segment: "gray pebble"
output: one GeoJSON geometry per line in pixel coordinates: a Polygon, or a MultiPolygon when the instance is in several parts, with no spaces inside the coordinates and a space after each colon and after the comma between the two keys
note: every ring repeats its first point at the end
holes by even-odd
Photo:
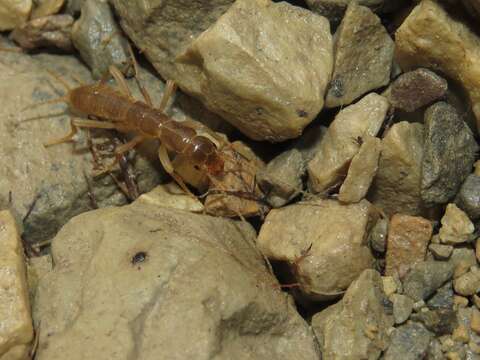
{"type": "Polygon", "coordinates": [[[455,199],[455,202],[459,208],[463,210],[469,216],[471,220],[478,220],[480,217],[480,177],[474,174],[469,175],[461,186],[459,191],[455,199]]]}
{"type": "Polygon", "coordinates": [[[396,324],[401,324],[405,322],[410,316],[412,312],[414,303],[412,299],[404,295],[394,294],[391,298],[393,305],[393,311],[394,319],[396,324]]]}
{"type": "Polygon", "coordinates": [[[404,293],[416,301],[425,300],[431,296],[434,292],[446,282],[452,278],[453,274],[453,266],[450,262],[427,261],[418,264],[406,275],[403,281],[404,293]]]}
{"type": "Polygon", "coordinates": [[[411,322],[400,326],[393,331],[390,345],[386,351],[384,357],[385,360],[417,360],[424,359],[433,336],[422,324],[411,322]]]}

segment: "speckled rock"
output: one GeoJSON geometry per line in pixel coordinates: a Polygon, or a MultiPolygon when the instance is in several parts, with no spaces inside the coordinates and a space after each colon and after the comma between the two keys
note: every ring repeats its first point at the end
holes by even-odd
{"type": "Polygon", "coordinates": [[[132,59],[130,59],[127,40],[122,34],[114,19],[113,14],[108,4],[105,0],[87,0],[82,4],[81,16],[72,29],[72,40],[74,45],[78,50],[82,58],[88,65],[91,68],[93,77],[99,80],[103,75],[108,73],[108,69],[110,65],[114,65],[125,74],[133,74],[132,66],[132,59]]]}
{"type": "Polygon", "coordinates": [[[382,350],[388,346],[389,341],[388,330],[394,324],[384,305],[387,300],[382,289],[382,282],[380,274],[373,270],[365,270],[349,287],[342,300],[316,315],[312,319],[312,326],[319,341],[322,352],[322,359],[331,360],[378,359],[382,350]]]}
{"type": "Polygon", "coordinates": [[[439,102],[429,107],[425,114],[425,132],[424,153],[422,165],[422,186],[421,195],[425,203],[430,205],[446,203],[454,197],[463,181],[471,172],[479,148],[470,129],[457,112],[454,107],[444,102],[439,102]]]}
{"type": "Polygon", "coordinates": [[[387,98],[393,107],[408,112],[412,112],[445,96],[448,88],[447,81],[432,71],[425,68],[420,68],[403,74],[393,81],[387,89],[382,95],[387,98]]]}
{"type": "Polygon", "coordinates": [[[28,19],[30,15],[32,8],[32,0],[5,0],[0,3],[0,31],[11,30],[18,26],[24,24],[28,19]]]}
{"type": "Polygon", "coordinates": [[[480,177],[475,174],[470,174],[466,179],[460,188],[455,199],[455,204],[466,213],[467,213],[470,219],[475,220],[480,219],[480,177]]]}
{"type": "Polygon", "coordinates": [[[366,242],[370,225],[375,223],[377,215],[371,204],[364,200],[356,204],[344,205],[334,200],[315,199],[307,202],[302,202],[279,209],[272,210],[267,216],[258,236],[257,243],[262,252],[271,260],[286,262],[296,279],[303,294],[313,299],[322,299],[336,297],[343,293],[353,280],[357,278],[362,271],[373,266],[373,258],[366,242]]]}
{"type": "Polygon", "coordinates": [[[396,58],[404,70],[421,66],[440,71],[455,80],[461,83],[467,92],[471,101],[473,110],[477,119],[477,125],[480,118],[480,78],[478,74],[480,70],[480,38],[476,35],[464,24],[450,16],[439,3],[429,0],[424,0],[414,9],[396,32],[396,58]]]}
{"type": "Polygon", "coordinates": [[[391,343],[384,356],[384,360],[419,360],[424,358],[427,353],[430,342],[434,336],[422,325],[415,322],[408,322],[408,323],[397,328],[393,332],[391,339],[391,343]]]}
{"type": "Polygon", "coordinates": [[[473,240],[472,236],[475,229],[473,224],[465,213],[456,206],[455,204],[451,203],[447,207],[444,215],[441,220],[442,226],[439,231],[439,236],[442,243],[449,244],[458,244],[473,240]]]}
{"type": "Polygon", "coordinates": [[[275,277],[269,272],[262,256],[255,246],[255,230],[245,223],[163,207],[153,203],[136,202],[128,206],[96,210],[73,218],[52,241],[52,254],[55,265],[53,271],[41,278],[34,306],[34,318],[41,331],[36,359],[41,360],[64,359],[66,352],[71,360],[96,359],[167,359],[178,360],[192,358],[203,360],[215,358],[244,359],[288,359],[315,360],[319,357],[312,331],[295,310],[293,303],[279,288],[275,277]],[[188,322],[178,314],[188,315],[188,322]]]}
{"type": "Polygon", "coordinates": [[[389,215],[400,213],[410,215],[423,215],[424,209],[421,198],[421,168],[423,156],[424,130],[422,124],[414,123],[410,123],[402,121],[393,125],[382,140],[382,147],[377,174],[372,185],[372,188],[368,198],[376,205],[380,207],[389,215]]]}
{"type": "Polygon", "coordinates": [[[30,343],[33,339],[33,331],[26,275],[26,268],[22,243],[14,218],[9,211],[0,211],[0,246],[2,250],[0,257],[0,316],[1,320],[0,333],[0,360],[23,360],[27,359],[30,348],[30,343]]]}
{"type": "Polygon", "coordinates": [[[454,269],[452,264],[448,262],[432,261],[427,261],[415,265],[411,271],[405,276],[403,283],[404,289],[404,293],[415,301],[425,300],[432,295],[435,291],[452,278],[454,269]]]}
{"type": "Polygon", "coordinates": [[[388,108],[388,101],[380,95],[373,93],[366,96],[358,102],[340,111],[330,125],[320,145],[319,150],[315,156],[308,164],[309,184],[312,191],[317,193],[327,191],[341,182],[347,173],[349,165],[353,157],[358,153],[360,146],[358,138],[363,138],[369,136],[374,136],[378,133],[386,115],[388,108]]]}
{"type": "Polygon", "coordinates": [[[369,8],[360,5],[355,1],[351,1],[348,6],[344,17],[335,35],[335,55],[334,70],[325,102],[326,107],[335,107],[349,104],[361,96],[373,90],[388,84],[390,80],[390,76],[394,51],[394,43],[379,19],[369,8]]]}
{"type": "Polygon", "coordinates": [[[395,324],[401,324],[405,322],[410,316],[411,312],[412,313],[414,301],[407,296],[399,294],[393,294],[390,299],[393,304],[393,313],[395,324]]]}

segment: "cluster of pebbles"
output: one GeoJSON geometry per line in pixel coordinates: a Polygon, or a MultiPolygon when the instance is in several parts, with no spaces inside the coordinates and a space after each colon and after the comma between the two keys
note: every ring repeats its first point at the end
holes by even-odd
{"type": "MultiPolygon", "coordinates": [[[[3,0],[0,4],[0,243],[0,360],[121,359],[313,359],[336,360],[381,359],[480,360],[480,169],[478,137],[480,114],[480,1],[332,0],[273,2],[269,0],[109,0],[3,0]],[[155,104],[159,104],[166,80],[174,80],[180,89],[167,113],[177,121],[194,119],[234,140],[254,187],[252,194],[213,194],[196,199],[182,192],[163,171],[156,155],[157,144],[150,141],[125,158],[119,169],[102,176],[91,176],[97,148],[108,149],[123,138],[106,131],[78,135],[76,143],[44,148],[43,144],[69,131],[67,104],[49,102],[39,107],[28,106],[61,97],[65,91],[58,82],[59,76],[72,87],[104,78],[112,64],[122,72],[135,97],[140,98],[131,64],[133,52],[139,57],[138,81],[145,86],[155,104]]],[[[199,193],[206,189],[188,172],[188,158],[174,161],[179,174],[199,193]]],[[[239,186],[230,176],[222,185],[239,186]]]]}

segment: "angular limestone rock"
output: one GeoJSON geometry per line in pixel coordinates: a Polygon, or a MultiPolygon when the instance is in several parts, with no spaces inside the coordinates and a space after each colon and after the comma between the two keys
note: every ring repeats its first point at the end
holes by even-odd
{"type": "Polygon", "coordinates": [[[473,240],[473,234],[475,227],[466,214],[455,205],[452,203],[447,206],[445,214],[442,218],[441,221],[442,226],[439,231],[440,242],[447,244],[458,244],[473,240]]]}
{"type": "Polygon", "coordinates": [[[41,278],[34,307],[34,319],[41,329],[37,360],[64,359],[67,352],[70,360],[99,359],[146,359],[235,359],[239,358],[262,359],[286,359],[317,360],[318,356],[313,335],[307,324],[297,313],[291,300],[279,289],[276,279],[269,271],[260,252],[255,247],[255,231],[250,225],[221,218],[202,215],[140,202],[128,206],[96,210],[72,219],[52,241],[52,254],[55,265],[53,271],[41,278]]]}
{"type": "Polygon", "coordinates": [[[287,262],[304,295],[313,299],[323,299],[340,295],[361,272],[373,266],[373,258],[367,245],[367,240],[369,228],[377,219],[377,214],[371,204],[364,200],[356,204],[344,205],[334,200],[315,199],[310,201],[288,206],[280,209],[274,209],[268,214],[257,239],[258,246],[267,257],[275,261],[282,261],[287,262]]]}
{"type": "Polygon", "coordinates": [[[322,109],[325,91],[330,78],[333,62],[332,40],[327,19],[303,9],[286,3],[274,3],[269,0],[238,0],[216,23],[192,42],[177,58],[177,62],[183,66],[186,74],[191,73],[193,78],[191,84],[181,78],[175,79],[183,90],[199,99],[212,111],[218,114],[251,138],[257,140],[281,141],[299,136],[306,125],[310,123],[322,109]]]}
{"type": "Polygon", "coordinates": [[[359,150],[362,139],[368,136],[375,136],[378,132],[383,122],[389,106],[387,100],[378,94],[373,93],[366,96],[356,103],[340,111],[331,124],[320,145],[319,150],[314,158],[308,164],[309,184],[313,192],[323,192],[336,185],[346,176],[350,162],[359,150]]]}
{"type": "Polygon", "coordinates": [[[443,9],[442,5],[430,0],[425,0],[420,3],[410,14],[397,31],[396,36],[396,57],[402,68],[406,69],[421,66],[428,67],[442,72],[453,79],[461,83],[469,95],[478,125],[480,121],[480,38],[459,21],[454,19],[443,9]]]}
{"type": "Polygon", "coordinates": [[[32,0],[5,0],[0,2],[0,31],[11,30],[18,26],[24,24],[28,19],[30,15],[32,7],[32,0]]]}
{"type": "Polygon", "coordinates": [[[457,112],[454,107],[444,102],[439,102],[429,107],[425,114],[425,131],[424,154],[422,164],[422,188],[421,193],[424,203],[432,205],[445,203],[452,199],[458,191],[461,184],[471,172],[479,148],[470,129],[457,112]]]}
{"type": "Polygon", "coordinates": [[[0,330],[0,359],[13,360],[22,360],[26,359],[29,351],[29,344],[33,339],[33,331],[26,275],[26,268],[23,249],[19,233],[16,226],[14,218],[9,211],[0,211],[0,248],[2,249],[0,255],[0,317],[1,321],[0,330]]]}
{"type": "Polygon", "coordinates": [[[326,107],[334,107],[350,104],[356,99],[372,90],[389,84],[394,50],[394,43],[376,15],[366,7],[358,5],[356,1],[351,1],[335,36],[335,53],[334,70],[325,103],[326,107]]]}
{"type": "Polygon", "coordinates": [[[81,17],[74,25],[72,31],[72,40],[74,45],[78,50],[82,58],[92,70],[92,74],[95,79],[100,79],[103,75],[108,74],[109,66],[114,65],[125,74],[133,74],[132,69],[132,60],[130,59],[127,40],[122,34],[114,19],[113,14],[107,2],[103,0],[87,0],[82,4],[81,17]]]}
{"type": "Polygon", "coordinates": [[[396,213],[401,213],[409,215],[421,215],[424,210],[421,198],[421,174],[423,154],[424,132],[423,125],[416,123],[401,122],[395,124],[391,127],[382,141],[382,148],[377,173],[369,197],[374,204],[381,207],[388,215],[392,215],[396,213]]]}
{"type": "Polygon", "coordinates": [[[391,219],[389,226],[386,257],[386,275],[392,275],[396,274],[401,278],[416,264],[424,261],[428,244],[432,235],[433,228],[431,222],[421,217],[416,217],[399,214],[395,214],[391,219]]]}
{"type": "Polygon", "coordinates": [[[348,170],[347,176],[340,189],[338,199],[343,202],[348,203],[352,203],[357,202],[364,198],[366,195],[378,168],[378,163],[381,147],[381,140],[375,137],[369,137],[364,140],[357,154],[353,158],[348,170]]]}
{"type": "Polygon", "coordinates": [[[382,279],[379,273],[374,270],[365,270],[349,287],[341,301],[317,314],[312,319],[312,326],[319,340],[322,353],[322,359],[335,360],[346,359],[377,359],[380,355],[381,351],[386,349],[389,343],[388,331],[393,324],[393,318],[387,314],[384,304],[388,301],[382,289],[382,279]]]}
{"type": "Polygon", "coordinates": [[[420,68],[413,71],[407,72],[401,75],[396,79],[392,83],[382,95],[386,97],[394,108],[408,112],[412,112],[445,96],[447,92],[448,86],[447,81],[432,71],[424,68],[420,68]]]}

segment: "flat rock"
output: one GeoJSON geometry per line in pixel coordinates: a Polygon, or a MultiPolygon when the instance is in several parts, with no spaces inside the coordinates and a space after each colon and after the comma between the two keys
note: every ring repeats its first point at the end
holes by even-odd
{"type": "Polygon", "coordinates": [[[276,142],[298,137],[306,126],[315,118],[322,108],[324,96],[332,70],[333,62],[332,40],[328,20],[303,8],[292,6],[286,2],[274,3],[269,0],[239,0],[213,25],[194,40],[177,58],[177,62],[183,66],[186,74],[181,77],[188,77],[189,72],[194,79],[174,78],[185,92],[198,98],[212,111],[218,114],[252,139],[276,142]]]}
{"type": "Polygon", "coordinates": [[[35,6],[33,10],[31,15],[31,19],[35,19],[56,14],[58,13],[64,4],[65,0],[34,0],[35,6]]]}
{"type": "Polygon", "coordinates": [[[133,74],[132,69],[132,60],[130,57],[128,47],[128,40],[123,36],[121,31],[114,19],[113,14],[107,1],[101,0],[87,0],[82,4],[81,17],[75,23],[72,30],[72,40],[75,47],[79,52],[82,58],[92,70],[92,74],[95,79],[100,79],[103,75],[108,74],[109,65],[113,65],[125,74],[133,74]]]}
{"type": "Polygon", "coordinates": [[[452,203],[447,205],[445,213],[441,220],[442,226],[439,231],[439,236],[442,243],[449,244],[458,244],[473,240],[472,236],[475,229],[473,224],[465,213],[452,203]]]}
{"type": "Polygon", "coordinates": [[[386,115],[389,106],[387,100],[378,94],[373,93],[366,96],[356,103],[340,111],[330,125],[320,145],[319,150],[313,159],[308,163],[309,185],[312,191],[316,193],[321,192],[325,192],[339,184],[345,177],[347,173],[349,165],[353,157],[358,153],[360,146],[359,138],[363,139],[369,136],[374,136],[378,133],[386,115]]]}
{"type": "Polygon", "coordinates": [[[325,103],[326,107],[335,107],[349,104],[361,96],[371,91],[389,83],[394,52],[394,43],[379,19],[369,8],[358,5],[357,1],[351,1],[348,6],[344,17],[335,35],[335,52],[334,69],[325,103]]]}
{"type": "Polygon", "coordinates": [[[256,176],[259,185],[266,195],[266,199],[272,207],[280,207],[286,204],[303,190],[303,183],[302,178],[306,169],[302,153],[296,149],[292,149],[282,153],[269,162],[266,167],[260,170],[256,176]]]}
{"type": "Polygon", "coordinates": [[[382,282],[380,274],[374,270],[365,270],[349,287],[343,298],[340,302],[321,312],[312,318],[312,326],[320,342],[322,353],[322,359],[329,360],[335,360],[378,359],[382,350],[388,346],[389,340],[388,330],[393,324],[392,316],[388,315],[384,305],[387,300],[382,289],[382,282]],[[322,312],[327,312],[326,316],[322,312]]]}
{"type": "Polygon", "coordinates": [[[373,203],[381,208],[389,215],[400,213],[410,215],[423,215],[424,209],[421,198],[421,172],[423,155],[424,131],[422,124],[414,123],[410,123],[403,121],[393,125],[382,140],[382,148],[376,177],[374,179],[369,197],[373,203]]]}
{"type": "Polygon", "coordinates": [[[391,298],[393,305],[393,313],[395,324],[401,324],[408,320],[413,310],[414,301],[407,296],[399,294],[393,294],[391,298]]]}
{"type": "Polygon", "coordinates": [[[425,300],[431,296],[439,288],[452,278],[454,269],[452,264],[448,262],[432,261],[427,261],[415,265],[411,271],[406,275],[403,281],[404,294],[410,297],[415,301],[425,300]]]}
{"type": "Polygon", "coordinates": [[[413,112],[422,107],[430,104],[446,95],[448,87],[448,82],[434,72],[424,68],[420,68],[415,70],[404,73],[394,80],[382,95],[386,97],[394,108],[402,110],[406,112],[413,112]]]}
{"type": "Polygon", "coordinates": [[[424,202],[431,205],[446,203],[455,196],[462,183],[471,172],[479,148],[470,129],[457,112],[454,107],[444,102],[438,102],[427,109],[425,113],[425,132],[424,153],[422,165],[422,187],[421,194],[424,202]]]}
{"type": "Polygon", "coordinates": [[[432,235],[433,228],[431,222],[421,217],[416,217],[400,214],[395,214],[391,219],[389,226],[388,234],[386,258],[386,275],[392,275],[397,274],[401,279],[415,265],[424,261],[428,244],[432,235]]]}
{"type": "Polygon", "coordinates": [[[257,243],[262,252],[271,260],[287,262],[303,294],[313,299],[321,299],[335,297],[343,293],[353,280],[357,278],[362,271],[373,266],[373,258],[366,242],[370,225],[375,222],[377,215],[371,204],[364,200],[356,204],[344,205],[334,200],[315,199],[271,211],[267,216],[258,236],[257,243]]]}
{"type": "Polygon", "coordinates": [[[461,186],[456,196],[455,200],[455,204],[468,215],[470,219],[474,220],[478,220],[480,217],[480,177],[475,174],[470,174],[465,180],[461,186]]]}
{"type": "Polygon", "coordinates": [[[478,74],[480,70],[480,38],[476,35],[464,24],[450,16],[439,3],[430,0],[426,0],[417,5],[405,20],[395,34],[396,44],[396,59],[404,70],[421,66],[440,71],[461,84],[468,94],[471,101],[473,110],[477,119],[477,125],[480,118],[480,78],[478,74]]]}
{"type": "Polygon", "coordinates": [[[32,8],[32,0],[7,0],[0,3],[0,31],[11,30],[18,26],[24,24],[28,19],[30,15],[32,8]]]}
{"type": "Polygon", "coordinates": [[[393,332],[390,345],[386,351],[384,357],[385,360],[396,360],[400,359],[405,360],[419,360],[424,358],[427,353],[430,342],[433,338],[433,334],[428,331],[423,325],[415,322],[408,322],[408,323],[397,328],[393,332]]]}
{"type": "Polygon", "coordinates": [[[214,358],[237,359],[319,359],[312,331],[296,311],[292,302],[279,288],[276,279],[269,271],[260,252],[255,247],[255,231],[249,224],[140,202],[128,206],[96,210],[73,218],[52,241],[53,271],[41,278],[34,306],[34,322],[40,327],[37,360],[63,360],[67,351],[71,360],[90,359],[210,359],[214,358]]]}
{"type": "Polygon", "coordinates": [[[23,360],[27,358],[30,348],[29,344],[33,339],[33,331],[26,273],[26,268],[22,243],[15,221],[12,215],[9,211],[0,211],[0,246],[2,250],[0,256],[0,316],[1,320],[0,333],[0,359],[11,360],[23,360]]]}
{"type": "Polygon", "coordinates": [[[338,199],[343,202],[348,203],[354,203],[359,201],[365,197],[376,173],[378,168],[378,163],[381,147],[381,140],[375,137],[367,136],[366,139],[362,139],[362,144],[357,154],[353,157],[349,167],[347,175],[341,187],[340,187],[338,199]]]}

